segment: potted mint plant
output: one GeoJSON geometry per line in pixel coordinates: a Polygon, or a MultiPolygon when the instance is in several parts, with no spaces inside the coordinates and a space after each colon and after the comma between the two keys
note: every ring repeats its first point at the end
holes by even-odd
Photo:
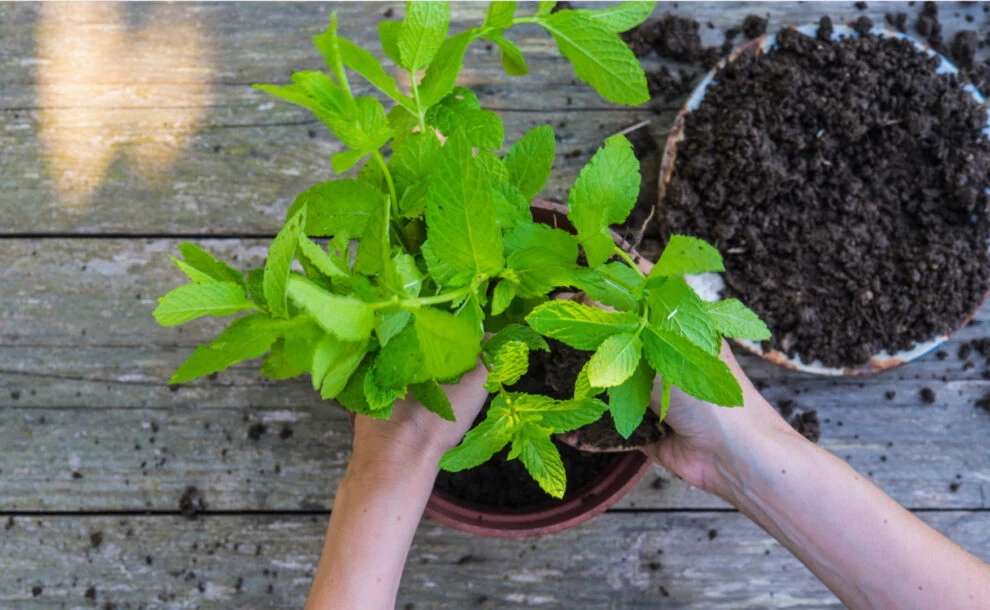
{"type": "MultiPolygon", "coordinates": [[[[533,202],[551,173],[555,140],[549,124],[528,132],[503,155],[503,126],[496,113],[481,108],[474,93],[455,84],[468,45],[481,38],[498,45],[508,74],[526,74],[525,58],[503,33],[517,23],[537,23],[551,34],[579,77],[612,102],[637,105],[648,99],[644,73],[618,34],[645,20],[654,4],[630,2],[602,10],[552,10],[554,3],[541,2],[534,16],[515,16],[515,2],[493,2],[482,25],[448,37],[449,8],[445,3],[411,2],[402,21],[379,24],[383,54],[410,75],[411,90],[403,92],[375,56],[337,34],[337,15],[314,41],[330,72],[296,72],[290,85],[257,87],[313,111],[348,148],[330,158],[337,173],[359,168],[355,176],[317,184],[297,197],[269,250],[265,266],[242,273],[192,244],[182,244],[176,263],[192,282],[162,296],[154,315],[163,326],[181,324],[203,316],[239,316],[211,344],[200,346],[170,379],[176,384],[223,370],[235,362],[265,356],[260,372],[274,380],[308,374],[320,396],[361,415],[388,419],[394,402],[410,393],[440,418],[454,418],[441,384],[454,383],[481,360],[487,368],[491,401],[482,419],[440,463],[448,472],[476,468],[498,453],[521,463],[549,498],[565,499],[550,509],[561,525],[574,525],[612,504],[645,473],[643,456],[621,458],[596,476],[610,491],[593,502],[567,497],[567,474],[554,436],[597,421],[607,413],[623,437],[635,430],[647,411],[656,373],[662,374],[664,410],[673,385],[698,398],[727,406],[742,405],[741,389],[718,355],[723,336],[766,338],[766,327],[737,300],[705,304],[680,276],[723,270],[719,252],[701,240],[675,235],[648,276],[618,244],[608,227],[625,221],[639,194],[640,167],[626,138],[610,137],[581,172],[569,195],[566,211],[533,202]],[[566,397],[519,391],[533,354],[550,350],[553,343],[582,353],[575,384],[566,397]],[[376,96],[355,97],[349,82],[356,72],[393,103],[387,112],[376,96]],[[550,297],[564,288],[579,291],[607,308],[550,297]]],[[[443,521],[485,533],[520,535],[549,529],[545,518],[516,518],[504,527],[483,525],[484,508],[450,511],[458,500],[448,497],[431,509],[443,521]]]]}

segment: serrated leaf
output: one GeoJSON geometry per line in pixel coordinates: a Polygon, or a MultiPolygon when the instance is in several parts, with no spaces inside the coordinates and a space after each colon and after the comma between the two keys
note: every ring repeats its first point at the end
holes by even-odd
{"type": "Polygon", "coordinates": [[[321,397],[325,399],[333,399],[343,390],[350,378],[361,362],[366,352],[366,343],[362,341],[343,341],[330,334],[326,334],[318,341],[314,347],[311,372],[313,389],[321,391],[321,397]]]}
{"type": "Polygon", "coordinates": [[[183,242],[178,245],[178,250],[182,255],[184,263],[193,269],[216,281],[227,282],[233,282],[245,286],[244,276],[240,271],[217,259],[205,250],[197,245],[190,242],[183,242]]]}
{"type": "Polygon", "coordinates": [[[493,292],[491,312],[493,316],[499,315],[505,311],[511,303],[516,293],[516,285],[510,281],[502,279],[496,286],[493,292]]]}
{"type": "Polygon", "coordinates": [[[513,418],[502,396],[495,396],[484,420],[469,431],[459,445],[445,453],[439,463],[440,468],[449,472],[456,472],[475,467],[487,461],[508,444],[518,426],[517,420],[513,418]]]}
{"type": "Polygon", "coordinates": [[[429,109],[426,115],[427,124],[434,127],[447,137],[458,129],[463,129],[469,143],[475,148],[494,150],[500,149],[504,138],[504,128],[497,114],[491,111],[481,109],[473,92],[461,87],[455,87],[451,93],[429,109]]]}
{"type": "Polygon", "coordinates": [[[647,326],[642,335],[644,353],[651,367],[660,374],[663,378],[692,396],[721,406],[741,406],[743,402],[741,388],[726,364],[716,356],[708,353],[692,344],[685,339],[669,331],[663,331],[647,326]]]}
{"type": "Polygon", "coordinates": [[[670,331],[685,338],[695,345],[712,354],[718,354],[721,344],[721,338],[712,319],[706,310],[705,305],[691,287],[679,276],[667,277],[663,283],[650,289],[648,299],[650,310],[650,323],[658,329],[670,331]]]}
{"type": "Polygon", "coordinates": [[[643,344],[636,333],[624,333],[611,336],[604,340],[589,361],[588,369],[589,383],[596,387],[613,387],[621,384],[634,373],[640,359],[643,344]]]}
{"type": "Polygon", "coordinates": [[[621,384],[608,389],[609,402],[608,408],[614,422],[616,429],[622,437],[627,439],[640,424],[646,411],[650,405],[654,381],[656,374],[645,359],[641,358],[633,374],[621,384]]]}
{"type": "Polygon", "coordinates": [[[423,250],[435,282],[443,286],[458,286],[468,284],[478,275],[495,276],[504,266],[502,254],[502,235],[497,225],[492,200],[492,190],[482,166],[472,155],[470,146],[462,131],[457,131],[445,144],[438,158],[438,165],[431,178],[425,217],[429,230],[423,250]]]}
{"type": "Polygon", "coordinates": [[[722,258],[718,250],[703,240],[693,237],[674,234],[671,238],[657,262],[652,269],[648,277],[647,286],[657,283],[664,277],[688,275],[724,271],[724,266],[722,258]]]}
{"type": "Polygon", "coordinates": [[[259,373],[270,380],[284,380],[298,376],[306,372],[306,368],[299,366],[288,358],[286,354],[285,344],[283,338],[279,338],[270,348],[270,352],[263,362],[259,373]]]}
{"type": "Polygon", "coordinates": [[[234,363],[258,357],[268,351],[273,343],[285,332],[299,322],[275,320],[263,314],[256,314],[237,319],[212,342],[208,345],[200,345],[188,360],[184,362],[168,381],[173,384],[182,383],[198,377],[209,375],[223,370],[234,363]]]}
{"type": "Polygon", "coordinates": [[[380,199],[378,208],[371,208],[368,222],[359,242],[355,262],[355,268],[357,272],[369,276],[384,273],[388,282],[389,269],[386,264],[391,259],[391,246],[389,238],[391,207],[387,199],[380,199]]]}
{"type": "Polygon", "coordinates": [[[451,404],[446,394],[441,386],[435,380],[430,380],[420,384],[410,384],[409,389],[414,397],[426,408],[443,419],[449,421],[457,421],[451,404]]]}
{"type": "Polygon", "coordinates": [[[374,354],[367,354],[352,374],[344,388],[336,398],[339,403],[352,412],[380,419],[388,419],[392,413],[390,408],[374,410],[369,404],[364,392],[364,380],[371,365],[374,354]]]}
{"type": "Polygon", "coordinates": [[[629,105],[637,105],[650,100],[644,72],[638,60],[620,37],[580,12],[563,10],[537,19],[537,23],[541,24],[555,39],[562,54],[569,59],[578,77],[595,88],[598,93],[612,102],[629,105]]]}
{"type": "Polygon", "coordinates": [[[550,428],[553,433],[562,433],[570,431],[599,420],[607,407],[605,403],[593,397],[570,400],[555,400],[545,396],[517,393],[509,393],[513,410],[524,421],[538,422],[542,426],[550,428]]]}
{"type": "Polygon", "coordinates": [[[554,287],[571,286],[576,266],[572,264],[564,264],[554,261],[554,253],[550,250],[543,248],[529,248],[512,252],[507,259],[508,269],[514,272],[517,282],[517,296],[524,298],[530,298],[543,296],[550,292],[554,287]]]}
{"type": "Polygon", "coordinates": [[[258,306],[267,310],[267,302],[265,301],[263,288],[264,268],[259,268],[250,270],[247,275],[247,282],[248,294],[253,302],[258,306]]]}
{"type": "Polygon", "coordinates": [[[534,198],[543,188],[551,173],[555,150],[555,142],[553,130],[550,125],[544,125],[533,129],[528,132],[510,148],[504,159],[505,164],[508,170],[511,183],[528,199],[534,198]]]}
{"type": "Polygon", "coordinates": [[[386,345],[382,347],[373,364],[372,369],[377,382],[383,387],[394,388],[402,388],[409,384],[426,382],[431,376],[426,368],[416,331],[413,325],[407,325],[390,340],[386,345]]]}
{"type": "Polygon", "coordinates": [[[323,331],[309,318],[297,318],[290,321],[294,324],[285,330],[271,347],[271,352],[262,364],[261,374],[271,379],[285,379],[297,376],[312,369],[313,353],[318,342],[324,335],[323,331]]]}
{"type": "Polygon", "coordinates": [[[544,303],[537,307],[526,317],[526,321],[532,328],[546,337],[556,339],[579,350],[595,350],[607,339],[613,335],[635,332],[639,327],[640,322],[638,317],[632,313],[609,312],[570,301],[557,300],[544,303]]]}
{"type": "Polygon", "coordinates": [[[307,208],[304,206],[299,209],[297,213],[286,222],[273,241],[269,248],[265,265],[264,286],[265,299],[272,314],[276,317],[286,317],[288,312],[286,286],[290,272],[291,265],[299,239],[305,225],[307,208]]]}
{"type": "Polygon", "coordinates": [[[414,257],[405,253],[399,253],[390,261],[391,272],[386,275],[389,290],[402,297],[418,297],[424,281],[424,276],[417,266],[414,257]]]}
{"type": "Polygon", "coordinates": [[[398,45],[398,40],[402,27],[402,23],[397,21],[379,21],[378,26],[379,36],[383,50],[387,57],[393,62],[399,66],[402,62],[398,45]]]}
{"type": "Polygon", "coordinates": [[[496,182],[493,193],[497,224],[505,231],[521,225],[533,223],[529,200],[514,186],[506,181],[496,182]]]}
{"type": "Polygon", "coordinates": [[[422,69],[431,63],[447,34],[450,12],[449,5],[444,2],[407,2],[405,15],[396,42],[401,65],[408,70],[415,71],[422,69]]]}
{"type": "Polygon", "coordinates": [[[513,76],[523,76],[529,73],[527,64],[523,55],[519,48],[510,40],[499,34],[489,33],[485,36],[499,47],[501,60],[506,74],[513,76]]]}
{"type": "Polygon", "coordinates": [[[516,9],[516,2],[512,1],[493,1],[489,5],[483,27],[501,30],[512,26],[514,14],[516,9]]]}
{"type": "Polygon", "coordinates": [[[556,447],[550,439],[551,429],[542,426],[529,424],[521,427],[512,437],[512,448],[508,458],[518,458],[544,491],[556,498],[562,498],[566,490],[566,475],[560,454],[556,447]]]}
{"type": "Polygon", "coordinates": [[[331,166],[335,172],[339,174],[348,171],[366,156],[368,152],[361,150],[348,150],[335,153],[331,156],[331,166]]]}
{"type": "Polygon", "coordinates": [[[572,236],[563,230],[539,223],[523,223],[504,234],[504,247],[507,255],[517,251],[536,248],[546,250],[547,264],[570,265],[576,262],[578,255],[578,247],[572,236]]]}
{"type": "Polygon", "coordinates": [[[293,274],[288,281],[288,295],[299,307],[311,314],[320,327],[344,341],[363,341],[369,337],[374,323],[374,312],[368,305],[359,299],[331,294],[302,276],[293,274]]]}
{"type": "Polygon", "coordinates": [[[159,299],[159,304],[152,314],[161,326],[175,326],[206,315],[215,316],[229,316],[244,310],[252,309],[253,305],[247,298],[244,288],[239,284],[231,282],[216,282],[201,284],[189,284],[177,287],[159,299]]]}
{"type": "Polygon", "coordinates": [[[573,285],[584,292],[593,300],[608,306],[624,311],[634,311],[638,309],[642,292],[643,279],[624,263],[618,262],[612,262],[593,269],[578,268],[573,271],[573,285]]]}
{"type": "Polygon", "coordinates": [[[547,1],[539,1],[537,10],[535,14],[536,17],[544,17],[550,15],[557,3],[556,0],[551,0],[547,1]]]}
{"type": "Polygon", "coordinates": [[[726,299],[721,301],[704,303],[706,309],[717,330],[723,335],[728,337],[758,341],[764,341],[770,339],[771,333],[767,326],[756,314],[737,299],[726,299]]]}
{"type": "Polygon", "coordinates": [[[415,332],[423,354],[423,362],[430,377],[438,379],[453,378],[474,368],[481,349],[476,330],[470,322],[446,312],[430,307],[422,307],[414,311],[415,332]]]}
{"type": "Polygon", "coordinates": [[[483,284],[478,291],[467,296],[459,306],[454,316],[465,322],[472,330],[474,336],[479,347],[485,333],[484,328],[485,314],[477,295],[486,291],[487,284],[483,284]]]}
{"type": "Polygon", "coordinates": [[[449,94],[453,89],[458,75],[462,67],[465,53],[468,46],[478,35],[478,29],[473,28],[453,36],[445,40],[438,51],[434,60],[427,69],[419,86],[421,108],[426,109],[438,102],[449,94]]]}
{"type": "Polygon", "coordinates": [[[380,91],[408,110],[413,110],[415,107],[411,99],[401,93],[393,77],[386,72],[377,58],[367,51],[344,38],[338,38],[339,51],[342,62],[349,68],[361,75],[380,91]]]}
{"type": "Polygon", "coordinates": [[[287,218],[291,219],[302,207],[306,207],[305,234],[312,237],[326,237],[334,235],[340,235],[347,239],[362,237],[364,233],[372,210],[384,205],[384,194],[367,183],[353,179],[341,179],[317,184],[298,196],[287,214],[287,218]]]}
{"type": "Polygon", "coordinates": [[[585,14],[592,21],[612,32],[619,33],[627,31],[644,22],[655,10],[656,2],[648,2],[630,1],[600,10],[580,10],[575,12],[585,14]]]}
{"type": "Polygon", "coordinates": [[[404,397],[408,393],[407,386],[395,387],[388,387],[378,383],[372,369],[366,372],[363,382],[363,389],[367,403],[373,411],[390,410],[396,400],[404,397]]]}
{"type": "Polygon", "coordinates": [[[331,70],[339,83],[345,82],[346,74],[344,73],[339,42],[341,42],[337,35],[337,14],[334,10],[331,14],[329,26],[325,32],[313,36],[312,39],[314,44],[324,57],[325,62],[331,70]]]}
{"type": "Polygon", "coordinates": [[[489,392],[498,392],[502,386],[510,386],[514,384],[528,371],[529,363],[529,349],[525,342],[511,341],[502,345],[493,359],[492,367],[487,376],[485,387],[489,392]]]}
{"type": "MultiPolygon", "coordinates": [[[[396,146],[389,160],[388,166],[392,174],[397,195],[401,203],[408,189],[421,181],[432,173],[435,168],[438,156],[442,147],[440,140],[433,133],[414,133],[407,137],[401,144],[396,146]]],[[[420,206],[416,216],[423,210],[420,206]]],[[[409,217],[414,215],[402,213],[409,217]]]]}
{"type": "Polygon", "coordinates": [[[568,197],[568,218],[577,229],[578,239],[587,254],[589,266],[596,267],[605,263],[613,254],[615,246],[608,225],[624,222],[638,198],[640,183],[639,163],[634,154],[630,142],[623,136],[617,135],[609,138],[581,171],[568,197]]]}
{"type": "Polygon", "coordinates": [[[306,263],[311,266],[324,276],[328,277],[346,277],[350,274],[345,269],[341,269],[336,261],[320,246],[311,240],[301,232],[298,238],[298,254],[301,261],[305,259],[306,263]]]}
{"type": "Polygon", "coordinates": [[[504,344],[509,342],[516,341],[522,342],[526,344],[530,350],[549,351],[549,347],[544,338],[531,328],[520,324],[508,324],[483,343],[483,349],[492,358],[504,344]]]}
{"type": "Polygon", "coordinates": [[[586,362],[580,371],[575,381],[575,385],[573,397],[576,400],[595,397],[606,391],[602,388],[593,387],[589,380],[589,362],[586,362]]]}
{"type": "Polygon", "coordinates": [[[661,410],[658,416],[658,423],[663,422],[665,419],[671,403],[671,395],[672,385],[668,380],[662,380],[661,401],[661,410]]]}
{"type": "Polygon", "coordinates": [[[170,258],[173,262],[187,277],[191,281],[196,284],[213,283],[217,282],[218,280],[195,268],[189,265],[183,261],[173,256],[169,255],[170,258]]]}
{"type": "Polygon", "coordinates": [[[399,312],[382,315],[375,329],[376,334],[380,345],[384,347],[388,344],[390,340],[406,327],[410,320],[412,314],[408,311],[404,310],[399,312]]]}

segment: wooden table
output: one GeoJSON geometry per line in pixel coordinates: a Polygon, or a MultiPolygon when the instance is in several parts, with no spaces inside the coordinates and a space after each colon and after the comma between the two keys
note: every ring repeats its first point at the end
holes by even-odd
{"type": "MultiPolygon", "coordinates": [[[[389,6],[296,4],[67,5],[0,4],[0,512],[0,606],[8,608],[301,608],[316,564],[335,489],[349,458],[349,431],[342,408],[318,401],[304,380],[269,384],[248,364],[179,388],[166,385],[167,377],[194,347],[218,332],[215,322],[163,330],[150,317],[157,298],[183,279],[165,256],[189,238],[243,266],[258,265],[291,200],[309,185],[332,177],[328,156],[341,147],[310,114],[249,88],[255,82],[287,82],[290,71],[322,66],[308,38],[325,27],[331,8],[339,9],[342,33],[377,50],[375,25],[389,6]],[[179,511],[183,495],[190,504],[205,509],[193,520],[179,511]]],[[[427,521],[420,526],[400,593],[400,608],[473,608],[551,607],[832,608],[841,604],[785,550],[728,505],[684,485],[659,468],[613,510],[574,531],[534,540],[491,540],[467,535],[427,521]]],[[[944,350],[887,374],[859,379],[833,379],[792,373],[748,357],[742,362],[772,402],[790,398],[822,419],[822,443],[928,522],[984,559],[989,559],[990,415],[972,405],[990,389],[980,356],[971,368],[956,356],[963,342],[987,335],[990,309],[986,308],[944,350]],[[935,404],[921,403],[922,386],[938,392],[935,404]]],[[[531,66],[531,77],[507,78],[491,48],[472,45],[462,83],[475,89],[485,106],[501,111],[509,144],[533,126],[551,121],[558,136],[558,158],[545,195],[563,199],[578,170],[606,136],[645,119],[661,143],[680,101],[635,109],[612,107],[577,80],[543,32],[525,26],[512,31],[531,66]]],[[[848,2],[827,5],[669,4],[661,7],[697,17],[708,45],[750,13],[770,14],[771,26],[809,21],[827,12],[841,23],[862,14],[848,2]]],[[[941,6],[947,36],[965,25],[966,13],[985,23],[980,4],[941,6]]],[[[460,4],[454,8],[454,29],[481,21],[483,6],[460,4]]],[[[871,4],[865,14],[882,21],[883,11],[907,10],[913,21],[919,7],[871,4]]]]}

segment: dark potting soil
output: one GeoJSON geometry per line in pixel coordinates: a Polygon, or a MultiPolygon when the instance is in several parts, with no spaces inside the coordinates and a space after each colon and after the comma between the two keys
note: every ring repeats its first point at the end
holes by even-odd
{"type": "Polygon", "coordinates": [[[916,51],[908,41],[870,36],[828,43],[785,29],[778,34],[778,50],[757,55],[745,54],[722,69],[699,108],[688,114],[660,219],[664,233],[688,233],[713,242],[725,255],[727,295],[741,298],[769,324],[774,337],[763,346],[831,366],[856,366],[882,350],[895,352],[954,329],[979,305],[990,283],[988,199],[984,192],[990,167],[990,143],[981,133],[987,116],[962,89],[957,77],[934,74],[938,61],[916,51]]]}
{"type": "MultiPolygon", "coordinates": [[[[526,509],[552,505],[560,502],[547,495],[532,478],[518,459],[507,460],[508,447],[487,462],[475,468],[454,473],[440,471],[435,484],[435,488],[459,499],[475,504],[489,507],[526,509]]],[[[551,352],[531,351],[529,372],[512,387],[512,391],[542,394],[561,400],[573,396],[574,382],[590,354],[576,350],[556,341],[548,340],[551,352]]],[[[570,499],[584,487],[604,473],[617,457],[613,454],[584,453],[554,439],[555,444],[560,452],[567,476],[567,490],[562,501],[570,499]]],[[[484,418],[486,407],[475,422],[479,422],[484,418]]]]}

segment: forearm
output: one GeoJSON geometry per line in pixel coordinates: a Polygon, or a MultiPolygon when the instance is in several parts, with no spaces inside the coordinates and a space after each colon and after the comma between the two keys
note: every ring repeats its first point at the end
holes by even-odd
{"type": "Polygon", "coordinates": [[[320,564],[306,606],[307,610],[348,608],[376,610],[393,608],[406,556],[431,491],[437,472],[438,455],[411,452],[400,461],[383,459],[380,454],[372,456],[355,455],[337,491],[320,564]]]}
{"type": "Polygon", "coordinates": [[[748,456],[718,465],[720,485],[716,492],[745,513],[799,558],[850,608],[990,608],[990,568],[915,517],[838,458],[793,433],[773,433],[747,443],[748,456]]]}

